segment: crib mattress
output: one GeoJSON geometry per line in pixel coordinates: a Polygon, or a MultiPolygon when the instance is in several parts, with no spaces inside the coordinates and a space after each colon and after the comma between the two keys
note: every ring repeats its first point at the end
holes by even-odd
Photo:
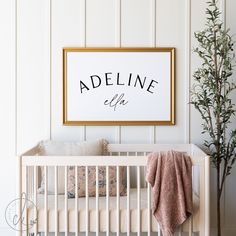
{"type": "MultiPolygon", "coordinates": [[[[130,232],[137,232],[138,227],[137,220],[138,215],[137,204],[137,189],[130,189],[130,232]]],[[[148,232],[148,217],[147,189],[141,189],[140,216],[140,228],[141,232],[148,232]]],[[[37,203],[37,226],[38,232],[45,232],[45,221],[44,198],[44,194],[38,194],[37,203]]],[[[66,227],[65,220],[65,195],[58,195],[58,232],[65,232],[66,227]]],[[[86,209],[85,198],[78,198],[78,222],[79,232],[86,232],[86,209]]],[[[48,232],[55,232],[55,195],[48,195],[48,232]]],[[[120,199],[120,232],[125,233],[127,232],[127,197],[123,195],[120,199]]],[[[89,232],[96,232],[96,197],[89,197],[89,232]]],[[[117,220],[116,216],[117,212],[116,207],[116,197],[110,197],[109,199],[110,205],[109,210],[110,228],[110,232],[117,232],[117,220]]],[[[99,197],[99,228],[100,232],[106,232],[106,197],[99,197]]],[[[68,232],[75,232],[76,223],[75,222],[75,199],[68,199],[68,232]]],[[[199,198],[194,193],[193,200],[193,206],[194,210],[193,219],[193,231],[195,232],[199,231],[199,198]]],[[[153,215],[151,218],[151,231],[156,232],[158,231],[158,225],[153,215]]],[[[182,231],[188,232],[189,226],[189,219],[182,226],[182,231]]],[[[34,218],[34,211],[32,207],[28,211],[28,218],[29,220],[34,218]]],[[[34,227],[29,230],[33,232],[34,227]]]]}

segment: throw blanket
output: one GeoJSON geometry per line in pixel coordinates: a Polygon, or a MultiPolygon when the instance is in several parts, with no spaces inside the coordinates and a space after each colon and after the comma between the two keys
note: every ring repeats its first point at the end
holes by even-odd
{"type": "Polygon", "coordinates": [[[182,152],[172,151],[167,152],[153,153],[149,154],[148,159],[147,168],[146,181],[150,183],[152,187],[152,208],[153,214],[160,225],[163,235],[164,236],[169,236],[173,235],[177,227],[183,223],[192,213],[193,209],[192,198],[192,165],[191,160],[189,156],[182,152]]]}

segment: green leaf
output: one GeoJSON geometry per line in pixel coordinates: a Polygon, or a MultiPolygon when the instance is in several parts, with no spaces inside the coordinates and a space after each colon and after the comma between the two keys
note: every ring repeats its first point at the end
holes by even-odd
{"type": "Polygon", "coordinates": [[[206,9],[206,20],[205,29],[193,33],[198,43],[197,47],[192,50],[201,59],[201,64],[197,70],[193,73],[194,83],[191,92],[191,100],[190,102],[200,114],[202,119],[202,128],[201,133],[205,135],[204,145],[211,158],[212,164],[216,167],[223,162],[226,167],[225,171],[226,175],[230,175],[232,167],[236,161],[236,130],[231,132],[229,125],[235,115],[235,107],[232,101],[231,93],[236,91],[236,87],[231,79],[235,65],[234,43],[233,38],[230,34],[230,29],[224,30],[223,23],[221,20],[221,13],[216,2],[210,0],[206,9]]]}

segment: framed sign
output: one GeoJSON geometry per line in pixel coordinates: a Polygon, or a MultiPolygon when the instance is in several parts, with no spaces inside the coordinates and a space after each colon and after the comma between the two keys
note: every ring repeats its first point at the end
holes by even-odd
{"type": "Polygon", "coordinates": [[[63,124],[67,125],[175,125],[175,48],[75,48],[63,48],[63,124]]]}

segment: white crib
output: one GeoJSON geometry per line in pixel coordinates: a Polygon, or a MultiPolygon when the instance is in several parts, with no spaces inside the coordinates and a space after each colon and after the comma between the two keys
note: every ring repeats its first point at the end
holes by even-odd
{"type": "Polygon", "coordinates": [[[41,233],[46,236],[50,234],[57,236],[61,231],[65,236],[70,235],[79,236],[82,231],[87,236],[92,232],[97,236],[103,233],[108,236],[115,233],[118,236],[124,233],[128,236],[134,233],[140,236],[141,234],[150,236],[154,231],[156,235],[161,236],[160,228],[151,213],[151,189],[149,184],[145,183],[145,169],[147,161],[147,154],[153,151],[161,151],[174,150],[187,152],[191,157],[193,164],[194,191],[193,192],[194,212],[193,216],[184,223],[178,230],[178,235],[193,235],[193,232],[201,236],[210,236],[209,211],[209,157],[195,145],[189,144],[109,144],[108,149],[109,156],[39,156],[37,146],[27,152],[19,157],[19,191],[27,194],[27,199],[30,199],[26,203],[27,210],[22,212],[22,208],[25,203],[24,199],[20,200],[19,214],[24,214],[25,222],[20,221],[19,228],[19,236],[28,235],[37,235],[41,233]],[[116,174],[117,183],[116,187],[119,194],[119,180],[120,176],[119,168],[125,167],[126,172],[127,196],[109,196],[109,184],[106,184],[106,197],[100,197],[98,193],[98,168],[103,165],[106,169],[106,179],[109,179],[109,167],[114,165],[117,169],[116,174]],[[76,177],[75,186],[75,198],[68,199],[67,192],[67,175],[69,166],[75,166],[75,177],[78,173],[78,167],[85,166],[85,188],[86,194],[84,198],[78,198],[78,180],[76,177]],[[91,198],[88,194],[88,169],[91,165],[96,167],[96,196],[91,198]],[[52,167],[54,168],[55,188],[54,194],[48,194],[47,187],[47,170],[52,167]],[[58,195],[58,168],[63,166],[65,177],[65,195],[58,195]],[[45,173],[45,190],[44,194],[38,194],[37,190],[40,176],[39,166],[43,168],[45,173]]]}

